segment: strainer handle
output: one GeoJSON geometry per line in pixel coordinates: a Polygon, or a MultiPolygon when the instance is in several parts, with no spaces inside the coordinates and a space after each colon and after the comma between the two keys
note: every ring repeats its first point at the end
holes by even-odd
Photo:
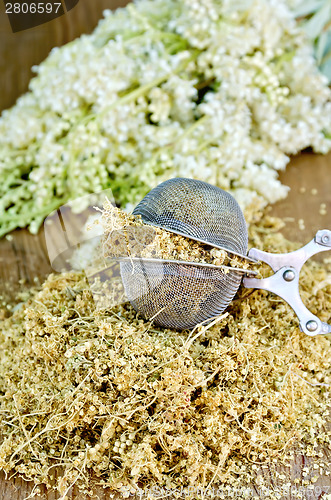
{"type": "Polygon", "coordinates": [[[323,322],[306,308],[301,299],[299,292],[299,274],[304,263],[313,255],[331,249],[331,230],[319,230],[311,241],[303,247],[295,251],[282,254],[275,254],[266,252],[253,248],[248,253],[249,257],[259,260],[268,264],[273,269],[274,274],[268,278],[260,279],[249,277],[243,277],[243,285],[247,288],[252,288],[263,289],[274,293],[285,300],[292,308],[296,314],[300,322],[300,329],[308,335],[312,336],[331,333],[331,325],[323,322]]]}

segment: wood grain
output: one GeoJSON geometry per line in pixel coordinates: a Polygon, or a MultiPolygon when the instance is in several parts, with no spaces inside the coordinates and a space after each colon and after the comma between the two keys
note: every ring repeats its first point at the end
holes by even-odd
{"type": "Polygon", "coordinates": [[[314,237],[315,233],[320,229],[331,229],[331,153],[325,156],[321,155],[316,155],[310,152],[306,152],[293,158],[288,168],[280,174],[280,181],[291,188],[287,198],[275,204],[272,208],[272,212],[278,216],[284,218],[287,222],[283,232],[286,237],[293,241],[297,241],[304,244],[314,237]],[[304,229],[300,229],[301,224],[299,224],[300,218],[304,224],[304,229]],[[321,208],[325,205],[325,213],[321,208]]]}
{"type": "MultiPolygon", "coordinates": [[[[104,9],[125,5],[127,0],[80,0],[79,4],[69,13],[46,24],[23,32],[12,34],[4,9],[4,4],[0,2],[0,65],[1,77],[0,110],[11,106],[19,95],[26,91],[31,75],[31,66],[40,63],[47,55],[52,47],[64,44],[83,33],[91,32],[100,18],[104,9]]],[[[331,228],[331,186],[330,179],[331,155],[321,156],[305,153],[294,158],[285,172],[280,175],[281,181],[292,188],[287,199],[273,205],[270,214],[287,218],[287,223],[282,232],[290,239],[306,244],[320,228],[331,228]],[[322,215],[319,208],[322,203],[326,204],[327,215],[322,215]],[[299,219],[304,219],[305,229],[300,229],[299,219]]],[[[33,284],[36,279],[42,281],[52,270],[49,263],[42,230],[36,237],[24,230],[12,232],[11,238],[0,240],[0,292],[5,298],[13,296],[22,286],[23,280],[27,284],[33,284]]],[[[41,496],[33,495],[33,484],[20,478],[6,479],[3,473],[0,473],[0,500],[22,500],[30,495],[30,499],[55,500],[60,496],[53,492],[48,492],[41,485],[41,496]]],[[[290,469],[276,465],[276,471],[284,473],[285,479],[281,481],[271,468],[261,469],[256,472],[264,477],[272,490],[290,481],[293,486],[296,478],[301,485],[303,480],[303,467],[308,466],[312,461],[298,453],[290,469]]],[[[331,486],[330,476],[319,477],[315,485],[324,491],[331,486]]],[[[105,500],[110,498],[110,491],[94,488],[95,498],[105,500]]],[[[74,488],[68,495],[69,499],[85,500],[85,496],[74,488]]],[[[303,497],[315,500],[320,498],[319,490],[315,489],[309,493],[307,489],[303,497]]],[[[330,459],[330,450],[323,449],[324,457],[330,459]]],[[[251,486],[258,495],[258,486],[254,481],[251,486]]],[[[282,497],[290,500],[295,497],[290,493],[282,497]]]]}

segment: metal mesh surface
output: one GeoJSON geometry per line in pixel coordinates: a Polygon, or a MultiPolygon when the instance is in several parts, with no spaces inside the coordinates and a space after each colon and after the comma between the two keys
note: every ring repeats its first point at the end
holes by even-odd
{"type": "Polygon", "coordinates": [[[189,237],[195,237],[223,247],[227,250],[246,255],[248,246],[248,237],[246,223],[242,211],[233,196],[219,188],[198,180],[181,178],[175,178],[162,183],[150,191],[136,207],[133,212],[134,215],[140,214],[144,222],[157,225],[163,228],[183,233],[189,237]]]}
{"type": "MultiPolygon", "coordinates": [[[[223,312],[232,300],[241,283],[242,277],[241,272],[231,271],[226,273],[221,270],[195,266],[162,262],[158,263],[142,260],[121,263],[121,274],[126,294],[134,307],[148,319],[154,317],[155,323],[161,326],[179,329],[188,329],[223,312]]],[[[135,209],[133,214],[140,214],[144,222],[182,233],[189,237],[201,239],[246,256],[248,243],[246,223],[239,205],[229,193],[201,181],[190,179],[176,178],[164,182],[148,193],[135,209]]]]}
{"type": "Polygon", "coordinates": [[[141,260],[121,262],[121,274],[126,294],[134,308],[140,312],[147,319],[154,318],[155,324],[166,327],[180,330],[192,328],[197,324],[222,313],[232,300],[240,284],[242,276],[239,272],[231,271],[226,274],[220,270],[187,265],[162,262],[158,263],[141,260]]]}

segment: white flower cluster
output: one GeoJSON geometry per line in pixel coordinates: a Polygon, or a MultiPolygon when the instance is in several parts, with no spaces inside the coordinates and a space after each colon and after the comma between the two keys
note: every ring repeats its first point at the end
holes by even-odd
{"type": "Polygon", "coordinates": [[[277,172],[286,167],[288,156],[310,146],[317,152],[326,153],[331,147],[331,101],[327,80],[317,70],[311,46],[297,25],[284,0],[139,0],[115,12],[105,11],[105,17],[91,35],[85,35],[63,47],[54,49],[46,60],[36,69],[37,75],[31,82],[29,93],[21,97],[13,108],[4,112],[0,120],[0,236],[16,227],[29,224],[34,233],[50,211],[71,199],[110,187],[118,203],[131,207],[158,183],[175,176],[196,178],[215,184],[231,192],[245,210],[255,205],[260,207],[284,197],[289,189],[279,183],[277,172]]]}

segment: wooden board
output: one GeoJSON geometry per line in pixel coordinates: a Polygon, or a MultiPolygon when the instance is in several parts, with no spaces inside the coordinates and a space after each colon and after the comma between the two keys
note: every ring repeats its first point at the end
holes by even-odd
{"type": "Polygon", "coordinates": [[[315,233],[320,229],[331,229],[331,153],[325,156],[306,152],[293,158],[286,171],[280,174],[280,181],[291,188],[287,198],[275,204],[272,208],[272,213],[287,220],[286,226],[283,230],[284,235],[290,240],[297,241],[304,244],[314,237],[315,233]]]}
{"type": "Polygon", "coordinates": [[[40,63],[45,59],[53,47],[62,45],[78,37],[83,33],[91,33],[102,16],[102,12],[106,9],[112,9],[125,6],[129,0],[79,0],[79,4],[63,16],[41,25],[24,31],[13,33],[5,10],[4,2],[0,2],[0,112],[14,104],[18,96],[25,92],[28,88],[28,84],[33,74],[31,67],[40,63]]]}

